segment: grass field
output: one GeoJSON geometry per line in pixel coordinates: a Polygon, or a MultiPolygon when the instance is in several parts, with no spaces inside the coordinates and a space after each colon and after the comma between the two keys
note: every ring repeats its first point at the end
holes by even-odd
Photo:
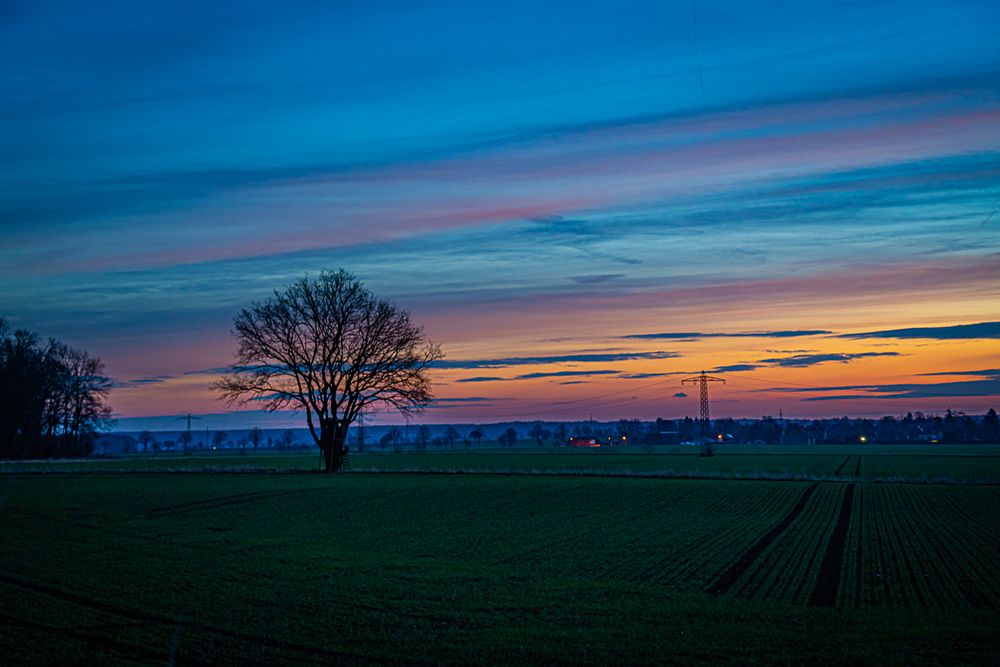
{"type": "MultiPolygon", "coordinates": [[[[653,454],[641,448],[608,450],[576,450],[561,448],[383,453],[351,454],[352,471],[462,472],[522,472],[639,475],[645,474],[669,477],[760,477],[780,479],[862,479],[868,481],[970,483],[1000,484],[1000,446],[984,445],[915,446],[911,445],[819,446],[795,447],[729,445],[717,448],[714,458],[700,458],[698,448],[678,446],[659,448],[653,454]]],[[[0,474],[11,472],[180,472],[225,471],[250,472],[317,471],[319,460],[315,453],[248,452],[243,453],[142,454],[71,461],[0,462],[0,474]]]]}
{"type": "Polygon", "coordinates": [[[903,450],[887,453],[866,450],[844,451],[795,454],[777,452],[733,453],[707,460],[688,454],[578,454],[568,467],[557,453],[371,455],[383,468],[430,469],[434,458],[487,470],[533,469],[666,470],[656,456],[715,462],[727,472],[810,470],[817,481],[485,474],[304,474],[122,473],[6,474],[0,478],[0,621],[4,663],[83,662],[496,664],[501,663],[823,662],[995,664],[1000,642],[1000,488],[984,482],[997,470],[989,451],[956,451],[956,458],[903,450]],[[873,482],[884,468],[975,484],[873,482]]]}

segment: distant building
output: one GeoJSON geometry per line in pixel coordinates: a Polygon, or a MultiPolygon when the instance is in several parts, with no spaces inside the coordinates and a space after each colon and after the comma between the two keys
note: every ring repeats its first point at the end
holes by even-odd
{"type": "Polygon", "coordinates": [[[571,436],[566,444],[571,447],[600,447],[600,443],[597,438],[590,436],[571,436]]]}

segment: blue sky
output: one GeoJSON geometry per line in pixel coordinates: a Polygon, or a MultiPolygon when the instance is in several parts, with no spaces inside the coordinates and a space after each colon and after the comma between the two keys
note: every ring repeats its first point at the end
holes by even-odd
{"type": "MultiPolygon", "coordinates": [[[[995,33],[1000,7],[994,2],[372,3],[12,3],[0,8],[0,233],[0,317],[96,352],[123,386],[111,400],[123,415],[219,411],[198,371],[225,366],[232,354],[227,325],[238,308],[307,272],[343,266],[414,313],[453,359],[549,358],[606,348],[617,354],[663,351],[628,335],[668,331],[822,330],[837,333],[994,322],[1000,287],[1000,48],[995,33]]],[[[966,360],[974,369],[986,343],[947,341],[900,349],[899,359],[864,357],[881,341],[822,338],[817,355],[850,355],[844,365],[883,374],[886,386],[966,360]]],[[[602,366],[567,368],[551,361],[513,371],[495,398],[535,407],[560,388],[557,373],[581,373],[573,400],[611,391],[602,366]]],[[[751,364],[769,356],[750,338],[676,348],[655,367],[614,368],[625,375],[751,364]]],[[[677,388],[636,383],[638,417],[685,409],[667,401],[677,388]]],[[[460,398],[487,385],[441,374],[439,395],[460,398]]],[[[767,407],[756,397],[732,408],[752,414],[767,407]]],[[[851,408],[872,413],[886,404],[855,402],[851,408]]],[[[968,396],[973,410],[997,396],[968,396]]]]}

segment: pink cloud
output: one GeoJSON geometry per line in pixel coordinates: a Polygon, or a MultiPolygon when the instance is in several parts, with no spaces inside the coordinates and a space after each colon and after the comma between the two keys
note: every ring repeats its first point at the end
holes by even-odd
{"type": "Polygon", "coordinates": [[[578,215],[632,207],[678,195],[715,192],[777,178],[798,177],[920,159],[1000,149],[1000,110],[988,100],[967,100],[954,91],[949,94],[874,97],[781,105],[695,117],[601,126],[424,162],[413,162],[334,175],[273,181],[227,192],[193,211],[110,222],[112,228],[121,227],[124,243],[108,244],[85,238],[89,234],[107,236],[108,229],[82,230],[73,248],[63,248],[66,269],[133,266],[140,255],[145,266],[252,256],[379,242],[465,227],[474,227],[549,215],[578,215]],[[190,245],[191,224],[201,229],[198,244],[190,245]],[[142,251],[127,240],[142,230],[142,251]]]}

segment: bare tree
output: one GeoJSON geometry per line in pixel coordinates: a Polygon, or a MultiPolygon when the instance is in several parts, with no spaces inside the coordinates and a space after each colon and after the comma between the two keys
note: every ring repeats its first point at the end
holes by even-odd
{"type": "Polygon", "coordinates": [[[109,378],[105,377],[103,362],[84,351],[71,348],[54,340],[50,340],[48,353],[58,369],[56,388],[50,395],[46,412],[49,438],[57,435],[67,442],[69,451],[83,451],[83,440],[92,438],[101,426],[110,425],[110,408],[104,403],[112,384],[109,378]]]}
{"type": "Polygon", "coordinates": [[[223,449],[227,439],[227,435],[226,431],[219,430],[214,432],[212,439],[212,443],[215,449],[223,449]]]}
{"type": "Polygon", "coordinates": [[[401,449],[401,443],[403,435],[401,431],[396,427],[392,427],[390,431],[386,435],[390,444],[392,445],[394,453],[400,453],[401,449]]]}
{"type": "Polygon", "coordinates": [[[432,398],[428,371],[432,363],[443,356],[438,345],[427,339],[422,328],[413,323],[409,313],[386,300],[378,298],[351,273],[343,270],[321,273],[317,279],[302,278],[270,298],[252,305],[235,316],[233,334],[238,343],[237,358],[229,376],[214,384],[219,394],[232,404],[257,401],[271,412],[289,407],[304,410],[310,434],[323,453],[327,472],[336,472],[341,466],[348,429],[364,407],[388,406],[407,416],[420,412],[432,398]]]}
{"type": "Polygon", "coordinates": [[[535,422],[529,432],[529,437],[535,440],[540,448],[543,444],[545,439],[551,436],[551,432],[544,428],[541,422],[535,422]]]}
{"type": "Polygon", "coordinates": [[[421,451],[425,451],[429,440],[431,439],[431,430],[429,426],[425,425],[421,425],[418,430],[417,436],[418,448],[421,451]]]}
{"type": "Polygon", "coordinates": [[[260,443],[262,439],[262,430],[258,427],[254,427],[249,434],[249,439],[252,444],[254,452],[256,452],[260,443]]]}
{"type": "Polygon", "coordinates": [[[92,450],[95,437],[112,425],[110,409],[104,402],[113,384],[104,374],[104,367],[100,359],[51,339],[44,346],[36,334],[23,330],[12,331],[0,317],[0,458],[29,458],[37,456],[83,456],[92,450]]]}
{"type": "Polygon", "coordinates": [[[518,436],[517,432],[513,427],[508,427],[498,438],[498,442],[501,447],[513,448],[516,444],[518,436]]]}
{"type": "Polygon", "coordinates": [[[143,452],[147,452],[149,450],[149,446],[154,440],[155,442],[155,437],[152,432],[145,430],[139,433],[138,440],[143,446],[143,452]]]}

